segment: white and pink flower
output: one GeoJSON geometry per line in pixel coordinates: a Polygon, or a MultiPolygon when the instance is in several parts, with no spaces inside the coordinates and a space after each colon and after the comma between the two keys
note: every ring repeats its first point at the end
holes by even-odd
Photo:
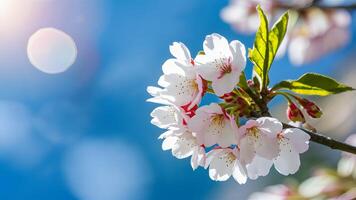
{"type": "Polygon", "coordinates": [[[282,174],[282,175],[286,175],[293,174],[297,172],[300,166],[300,158],[299,154],[303,153],[308,150],[310,137],[307,133],[297,128],[289,128],[284,130],[277,135],[277,139],[279,146],[280,151],[278,156],[273,160],[274,166],[278,172],[282,174]]]}
{"type": "Polygon", "coordinates": [[[170,129],[159,137],[159,139],[164,139],[162,145],[162,150],[171,150],[173,156],[179,159],[183,159],[191,156],[191,165],[194,170],[200,166],[204,167],[205,165],[206,156],[205,152],[205,148],[198,144],[196,139],[192,132],[188,130],[188,129],[184,127],[174,129],[170,129]]]}
{"type": "Polygon", "coordinates": [[[204,93],[205,84],[204,81],[196,72],[193,59],[192,59],[189,51],[183,43],[179,43],[175,42],[170,47],[170,52],[176,58],[169,59],[163,64],[162,69],[164,74],[159,78],[158,84],[163,88],[149,87],[148,89],[151,94],[156,95],[156,98],[163,99],[168,101],[179,107],[183,106],[187,106],[188,110],[199,104],[204,93]]]}
{"type": "Polygon", "coordinates": [[[260,5],[263,10],[271,17],[270,13],[271,14],[273,10],[274,5],[274,1],[264,0],[231,0],[229,5],[223,9],[221,13],[221,17],[225,22],[229,23],[232,27],[238,31],[249,34],[255,33],[259,26],[259,18],[258,14],[256,10],[256,5],[260,5]]]}
{"type": "Polygon", "coordinates": [[[212,82],[212,87],[214,91],[217,96],[222,96],[227,93],[231,92],[236,86],[239,81],[240,74],[244,70],[246,63],[246,53],[245,46],[239,41],[235,40],[228,43],[225,37],[215,33],[210,35],[206,36],[203,46],[204,54],[200,54],[195,58],[197,72],[205,79],[212,82]]]}
{"type": "Polygon", "coordinates": [[[240,184],[246,183],[247,179],[247,174],[245,165],[240,159],[240,153],[237,148],[232,149],[230,148],[225,148],[223,149],[214,149],[210,151],[207,155],[206,164],[206,168],[209,167],[209,175],[212,180],[219,181],[224,181],[228,180],[231,176],[240,184]]]}
{"type": "Polygon", "coordinates": [[[276,139],[277,135],[282,131],[283,127],[281,122],[274,118],[268,117],[262,117],[255,120],[251,120],[247,121],[245,125],[241,126],[239,133],[241,135],[240,146],[242,155],[246,156],[246,160],[252,161],[254,154],[270,160],[274,158],[278,155],[279,151],[278,143],[276,139]]]}
{"type": "Polygon", "coordinates": [[[222,147],[228,147],[232,145],[236,144],[235,136],[237,129],[235,126],[237,126],[233,118],[228,115],[224,111],[219,105],[215,103],[211,103],[210,105],[200,107],[196,110],[196,114],[188,122],[188,127],[195,133],[199,143],[208,147],[212,146],[216,144],[222,147]]]}

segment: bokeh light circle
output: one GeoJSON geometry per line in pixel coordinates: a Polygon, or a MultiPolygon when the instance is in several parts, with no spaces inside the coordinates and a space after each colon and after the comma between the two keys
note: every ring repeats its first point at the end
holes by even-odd
{"type": "Polygon", "coordinates": [[[67,34],[60,30],[53,28],[42,28],[33,34],[30,38],[28,42],[27,51],[28,57],[32,65],[41,71],[46,73],[53,74],[60,73],[65,71],[75,62],[77,55],[77,48],[75,43],[73,39],[67,34]]]}

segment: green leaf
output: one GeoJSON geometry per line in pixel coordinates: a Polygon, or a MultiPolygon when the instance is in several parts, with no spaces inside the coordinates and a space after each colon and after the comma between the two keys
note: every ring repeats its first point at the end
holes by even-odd
{"type": "Polygon", "coordinates": [[[303,75],[298,79],[296,80],[289,80],[283,81],[277,84],[273,87],[273,90],[286,89],[302,95],[312,95],[325,96],[344,92],[354,90],[353,88],[344,84],[340,83],[333,79],[329,77],[320,74],[312,73],[308,73],[303,75]]]}
{"type": "Polygon", "coordinates": [[[260,21],[260,25],[257,31],[253,49],[249,49],[249,58],[254,65],[253,72],[254,76],[257,76],[261,83],[261,90],[266,89],[269,83],[269,79],[268,74],[272,63],[274,59],[280,45],[286,33],[287,29],[289,16],[288,12],[284,13],[282,17],[276,22],[270,32],[268,29],[268,21],[266,16],[260,6],[257,6],[257,10],[259,14],[260,21]]]}
{"type": "Polygon", "coordinates": [[[251,61],[254,65],[253,69],[254,73],[254,75],[257,75],[263,84],[267,80],[265,67],[268,65],[268,47],[267,43],[268,39],[268,21],[266,16],[258,4],[257,9],[260,20],[260,25],[256,33],[256,36],[254,44],[253,49],[249,49],[249,54],[248,56],[251,61]]]}
{"type": "Polygon", "coordinates": [[[285,35],[287,31],[288,24],[289,18],[289,13],[287,12],[285,12],[273,26],[269,34],[269,60],[267,68],[267,73],[268,73],[272,63],[277,53],[279,47],[282,42],[285,35]]]}

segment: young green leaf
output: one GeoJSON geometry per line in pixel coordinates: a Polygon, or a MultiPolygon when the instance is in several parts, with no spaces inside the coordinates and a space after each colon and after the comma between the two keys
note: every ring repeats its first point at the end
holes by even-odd
{"type": "Polygon", "coordinates": [[[261,84],[261,89],[266,89],[269,83],[269,79],[268,74],[272,63],[274,59],[280,45],[286,33],[287,29],[289,16],[288,12],[284,13],[282,17],[276,22],[270,32],[268,29],[268,21],[266,16],[260,6],[257,6],[257,10],[259,14],[260,21],[260,25],[258,30],[256,36],[253,48],[249,50],[249,59],[253,62],[254,66],[253,71],[254,76],[260,80],[261,84]]]}
{"type": "Polygon", "coordinates": [[[274,59],[280,46],[287,31],[288,24],[289,18],[289,13],[287,12],[285,12],[273,26],[269,34],[269,56],[269,60],[267,68],[267,75],[269,71],[269,70],[274,59]]]}
{"type": "Polygon", "coordinates": [[[289,80],[283,81],[277,84],[273,87],[273,90],[285,89],[290,90],[296,93],[304,95],[309,95],[326,96],[328,95],[340,93],[352,90],[354,90],[353,88],[344,84],[340,83],[333,79],[329,77],[320,74],[312,73],[309,73],[302,75],[299,79],[295,80],[289,80]]]}
{"type": "Polygon", "coordinates": [[[260,21],[260,25],[256,33],[256,36],[254,44],[253,49],[249,49],[249,54],[248,56],[251,61],[254,65],[253,69],[254,75],[258,77],[261,81],[261,85],[265,85],[263,83],[267,82],[266,72],[265,68],[268,64],[268,55],[269,57],[267,41],[268,41],[268,21],[266,16],[260,6],[257,6],[257,10],[259,15],[260,21]]]}

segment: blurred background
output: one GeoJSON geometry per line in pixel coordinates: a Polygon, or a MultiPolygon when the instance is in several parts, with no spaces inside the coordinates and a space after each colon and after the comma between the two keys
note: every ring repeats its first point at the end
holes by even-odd
{"type": "MultiPolygon", "coordinates": [[[[274,171],[268,176],[240,186],[232,180],[220,183],[211,181],[206,170],[200,169],[193,172],[188,160],[176,160],[170,153],[161,151],[161,142],[157,138],[163,131],[150,124],[150,112],[157,106],[144,101],[150,96],[145,92],[148,85],[155,85],[161,73],[161,64],[170,57],[168,46],[175,41],[182,41],[189,47],[193,55],[201,49],[205,35],[217,32],[229,38],[241,40],[247,47],[252,47],[254,35],[240,32],[225,22],[222,12],[230,3],[226,0],[197,0],[193,1],[177,0],[16,0],[0,0],[0,199],[20,200],[25,199],[78,200],[99,200],[218,199],[245,199],[253,192],[262,190],[263,186],[285,182],[285,178],[274,171]],[[58,47],[56,51],[50,51],[52,45],[58,47]]],[[[356,13],[351,11],[350,22],[347,27],[350,34],[346,43],[333,51],[307,62],[293,62],[293,49],[274,63],[271,73],[271,82],[275,83],[283,79],[296,78],[309,71],[327,74],[356,88],[356,13]]],[[[319,131],[344,141],[349,134],[356,132],[355,114],[356,110],[355,92],[324,98],[320,103],[325,115],[322,121],[312,121],[319,131]]],[[[308,177],[312,168],[319,165],[335,167],[341,153],[312,143],[310,152],[302,155],[302,168],[296,175],[287,177],[291,181],[308,177]]],[[[273,103],[273,113],[283,119],[286,105],[280,98],[273,103]]],[[[333,36],[325,42],[333,45],[333,36]]],[[[333,1],[339,4],[356,1],[333,1]]],[[[251,71],[252,67],[249,62],[246,70],[251,71]]],[[[323,22],[315,22],[314,27],[323,22]]]]}

